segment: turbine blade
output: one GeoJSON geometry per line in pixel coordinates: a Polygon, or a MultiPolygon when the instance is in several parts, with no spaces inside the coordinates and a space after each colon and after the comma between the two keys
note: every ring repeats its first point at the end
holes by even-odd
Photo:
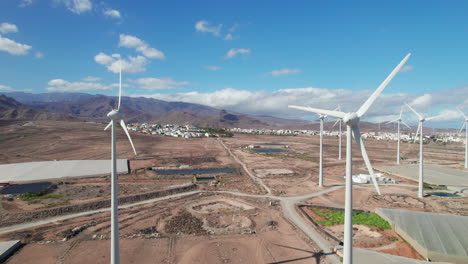
{"type": "Polygon", "coordinates": [[[358,117],[362,117],[367,111],[377,98],[394,77],[400,70],[406,62],[410,56],[412,54],[410,53],[405,56],[405,57],[396,67],[387,77],[374,92],[361,107],[357,112],[358,117]]]}
{"type": "Polygon", "coordinates": [[[419,119],[422,119],[423,118],[422,115],[421,115],[414,110],[409,104],[407,104],[405,105],[411,109],[409,110],[411,110],[416,114],[419,119]]]}
{"type": "Polygon", "coordinates": [[[136,156],[137,154],[137,153],[135,149],[134,145],[131,138],[126,126],[125,122],[122,120],[120,120],[120,123],[128,138],[135,154],[136,156]]]}
{"type": "Polygon", "coordinates": [[[422,122],[419,122],[417,130],[415,137],[414,142],[416,142],[416,140],[420,132],[421,128],[421,126],[422,122]]]}
{"type": "Polygon", "coordinates": [[[402,105],[400,112],[399,119],[403,118],[402,117],[403,110],[403,106],[402,105]]]}
{"type": "Polygon", "coordinates": [[[467,122],[465,121],[464,120],[461,128],[459,132],[459,134],[462,132],[467,122]]]}
{"type": "Polygon", "coordinates": [[[340,121],[342,119],[337,119],[333,126],[332,127],[332,128],[336,126],[340,121]]]}
{"type": "Polygon", "coordinates": [[[392,120],[385,123],[387,124],[393,123],[399,121],[399,119],[394,119],[396,120],[392,120]]]}
{"type": "Polygon", "coordinates": [[[411,127],[403,121],[401,121],[401,123],[410,129],[411,129],[411,127]]]}
{"type": "Polygon", "coordinates": [[[319,114],[327,115],[332,116],[338,118],[344,118],[346,114],[342,112],[339,111],[327,110],[315,108],[298,106],[290,105],[287,107],[290,108],[297,109],[305,111],[312,112],[319,114]]]}
{"type": "Polygon", "coordinates": [[[369,159],[363,142],[361,137],[359,128],[357,126],[353,126],[353,134],[355,139],[358,146],[361,151],[362,156],[365,162],[367,168],[372,179],[375,188],[378,194],[381,195],[380,189],[377,183],[373,169],[369,159]]]}
{"type": "Polygon", "coordinates": [[[119,72],[119,93],[118,104],[118,108],[117,108],[119,111],[121,103],[122,87],[122,61],[120,57],[119,64],[120,69],[119,72]]]}
{"type": "Polygon", "coordinates": [[[105,131],[112,125],[112,121],[110,121],[108,125],[105,127],[104,131],[105,131]]]}
{"type": "Polygon", "coordinates": [[[429,117],[425,119],[427,121],[439,118],[443,117],[445,115],[439,115],[435,116],[429,117]]]}
{"type": "Polygon", "coordinates": [[[465,119],[468,119],[468,118],[460,108],[457,108],[457,109],[462,115],[465,119]]]}

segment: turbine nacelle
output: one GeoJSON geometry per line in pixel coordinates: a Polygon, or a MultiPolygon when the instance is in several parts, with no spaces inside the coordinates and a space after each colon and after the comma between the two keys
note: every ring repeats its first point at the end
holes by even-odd
{"type": "Polygon", "coordinates": [[[124,118],[124,114],[119,111],[120,110],[115,110],[110,111],[107,115],[107,117],[108,117],[112,120],[120,120],[124,118]]]}
{"type": "Polygon", "coordinates": [[[344,116],[343,121],[346,125],[355,126],[359,123],[360,119],[357,113],[353,112],[352,113],[348,113],[344,116]]]}

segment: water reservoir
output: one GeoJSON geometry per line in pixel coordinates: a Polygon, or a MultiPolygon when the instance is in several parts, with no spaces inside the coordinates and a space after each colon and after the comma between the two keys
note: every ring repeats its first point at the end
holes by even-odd
{"type": "Polygon", "coordinates": [[[194,174],[202,174],[223,173],[232,173],[237,171],[237,169],[235,168],[209,168],[205,169],[186,169],[166,170],[155,170],[156,173],[163,175],[175,175],[194,174]]]}
{"type": "Polygon", "coordinates": [[[459,195],[451,193],[441,192],[435,192],[433,193],[429,193],[430,196],[447,197],[459,197],[459,195]]]}
{"type": "Polygon", "coordinates": [[[261,149],[263,148],[259,149],[252,149],[252,151],[257,152],[265,153],[282,152],[287,152],[290,150],[284,149],[278,149],[274,148],[270,149],[265,148],[261,149]]]}

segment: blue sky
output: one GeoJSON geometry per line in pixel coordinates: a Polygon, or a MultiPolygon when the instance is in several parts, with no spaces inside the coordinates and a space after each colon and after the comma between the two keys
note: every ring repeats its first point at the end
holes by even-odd
{"type": "Polygon", "coordinates": [[[225,1],[136,1],[52,0],[2,0],[0,4],[0,91],[29,91],[36,93],[55,91],[116,94],[118,62],[111,54],[120,54],[126,62],[123,77],[126,95],[155,97],[160,99],[193,102],[245,113],[269,115],[291,118],[310,118],[309,114],[285,108],[289,104],[334,108],[338,103],[347,111],[355,110],[407,53],[413,53],[404,70],[398,74],[369,113],[368,120],[375,121],[394,117],[403,101],[410,103],[420,110],[434,115],[442,111],[448,116],[439,121],[439,126],[458,124],[456,111],[450,110],[460,105],[468,108],[468,1],[353,1],[225,1]]]}

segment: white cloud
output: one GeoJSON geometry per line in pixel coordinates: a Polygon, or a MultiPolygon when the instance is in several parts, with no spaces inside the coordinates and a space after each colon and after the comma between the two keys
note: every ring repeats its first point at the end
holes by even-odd
{"type": "Polygon", "coordinates": [[[115,18],[120,19],[121,18],[121,14],[118,10],[112,9],[105,9],[104,11],[103,9],[103,14],[108,17],[113,18],[115,18]]]}
{"type": "Polygon", "coordinates": [[[19,43],[12,40],[8,38],[2,37],[0,34],[0,49],[1,51],[5,51],[13,55],[26,55],[32,47],[28,45],[19,43]]]}
{"type": "Polygon", "coordinates": [[[230,33],[228,33],[224,38],[224,40],[233,40],[233,35],[230,33]]]}
{"type": "Polygon", "coordinates": [[[230,27],[228,31],[230,32],[233,32],[237,30],[239,27],[239,25],[238,24],[234,24],[231,28],[230,27]]]}
{"type": "Polygon", "coordinates": [[[11,91],[14,89],[10,87],[11,86],[0,85],[0,91],[11,91]]]}
{"type": "Polygon", "coordinates": [[[100,77],[88,76],[81,79],[84,81],[89,82],[95,82],[101,80],[101,78],[100,77]]]}
{"type": "Polygon", "coordinates": [[[462,116],[460,112],[455,109],[445,109],[441,111],[437,114],[441,116],[436,119],[433,120],[442,121],[448,121],[462,118],[462,116]]]}
{"type": "Polygon", "coordinates": [[[86,82],[71,82],[61,79],[53,79],[48,82],[49,87],[45,89],[49,91],[71,92],[82,91],[93,91],[108,90],[112,90],[112,88],[116,85],[105,85],[100,83],[86,82]]]}
{"type": "MultiPolygon", "coordinates": [[[[274,91],[259,91],[241,90],[230,88],[204,93],[196,91],[170,94],[157,93],[149,95],[139,95],[167,101],[178,101],[201,104],[242,113],[258,115],[265,115],[296,119],[309,118],[314,115],[307,112],[287,108],[288,105],[308,106],[332,110],[340,104],[343,112],[356,111],[367,99],[374,90],[355,91],[344,89],[328,89],[312,87],[305,88],[298,88],[282,89],[274,91]]],[[[403,93],[382,94],[372,106],[363,118],[367,121],[385,121],[396,118],[400,112],[400,107],[408,100],[419,101],[428,96],[403,93]]],[[[438,91],[428,95],[439,100],[432,100],[431,108],[426,111],[432,115],[437,115],[438,109],[450,109],[457,105],[462,104],[468,96],[468,89],[461,87],[447,90],[438,91]]],[[[435,122],[453,119],[456,114],[451,111],[441,111],[448,116],[439,120],[432,120],[435,122]]],[[[413,114],[405,110],[405,121],[414,123],[416,120],[413,114]]]]}
{"type": "Polygon", "coordinates": [[[231,49],[226,53],[225,58],[228,59],[235,57],[238,54],[247,54],[251,52],[251,50],[249,49],[241,48],[239,49],[231,49]]]}
{"type": "Polygon", "coordinates": [[[124,47],[130,48],[134,48],[145,56],[149,58],[156,59],[164,59],[165,55],[160,51],[154,48],[150,47],[147,43],[140,39],[134,36],[124,34],[120,34],[120,39],[119,46],[124,47]]]}
{"type": "MultiPolygon", "coordinates": [[[[122,66],[122,72],[133,73],[137,73],[146,71],[145,65],[149,62],[145,57],[141,56],[131,57],[133,56],[128,56],[128,60],[124,59],[121,60],[122,66]]],[[[95,62],[106,66],[108,70],[114,73],[119,73],[120,69],[120,63],[119,59],[108,55],[102,52],[101,52],[94,57],[95,62]]]]}
{"type": "Polygon", "coordinates": [[[154,90],[179,88],[177,87],[185,85],[189,84],[189,82],[183,81],[176,81],[170,78],[161,78],[163,79],[155,78],[141,78],[134,80],[130,80],[130,82],[140,85],[139,89],[140,88],[146,89],[151,91],[154,90]]]}
{"type": "Polygon", "coordinates": [[[431,94],[425,94],[423,95],[418,97],[412,100],[413,101],[409,104],[412,106],[419,109],[424,109],[428,107],[431,102],[432,98],[431,94]]]}
{"type": "Polygon", "coordinates": [[[26,92],[30,92],[33,90],[31,89],[21,89],[23,90],[11,88],[10,86],[0,85],[0,92],[26,92]]]}
{"type": "Polygon", "coordinates": [[[44,54],[38,51],[36,52],[35,52],[34,56],[38,59],[40,59],[44,57],[44,54]]]}
{"type": "Polygon", "coordinates": [[[406,65],[404,66],[400,69],[400,72],[407,72],[413,69],[415,67],[411,65],[406,65]]]}
{"type": "Polygon", "coordinates": [[[196,31],[202,32],[209,33],[213,34],[215,36],[219,36],[222,28],[222,24],[221,24],[215,26],[209,25],[211,24],[207,21],[203,20],[196,22],[195,27],[196,31]]]}
{"type": "Polygon", "coordinates": [[[80,14],[86,12],[91,11],[93,7],[92,2],[89,0],[55,0],[55,2],[62,3],[66,6],[67,9],[76,14],[80,14]]]}
{"type": "Polygon", "coordinates": [[[290,69],[284,68],[286,69],[272,70],[274,71],[267,73],[273,76],[287,75],[301,72],[301,70],[299,69],[290,69]]]}
{"type": "Polygon", "coordinates": [[[211,66],[206,66],[205,68],[212,71],[217,71],[221,69],[221,67],[213,65],[209,65],[211,66]]]}
{"type": "Polygon", "coordinates": [[[0,33],[6,34],[9,33],[14,33],[18,32],[18,29],[16,25],[10,23],[4,22],[0,24],[0,33]]]}
{"type": "Polygon", "coordinates": [[[19,7],[24,7],[28,6],[32,4],[33,0],[19,0],[20,2],[19,7]]]}

